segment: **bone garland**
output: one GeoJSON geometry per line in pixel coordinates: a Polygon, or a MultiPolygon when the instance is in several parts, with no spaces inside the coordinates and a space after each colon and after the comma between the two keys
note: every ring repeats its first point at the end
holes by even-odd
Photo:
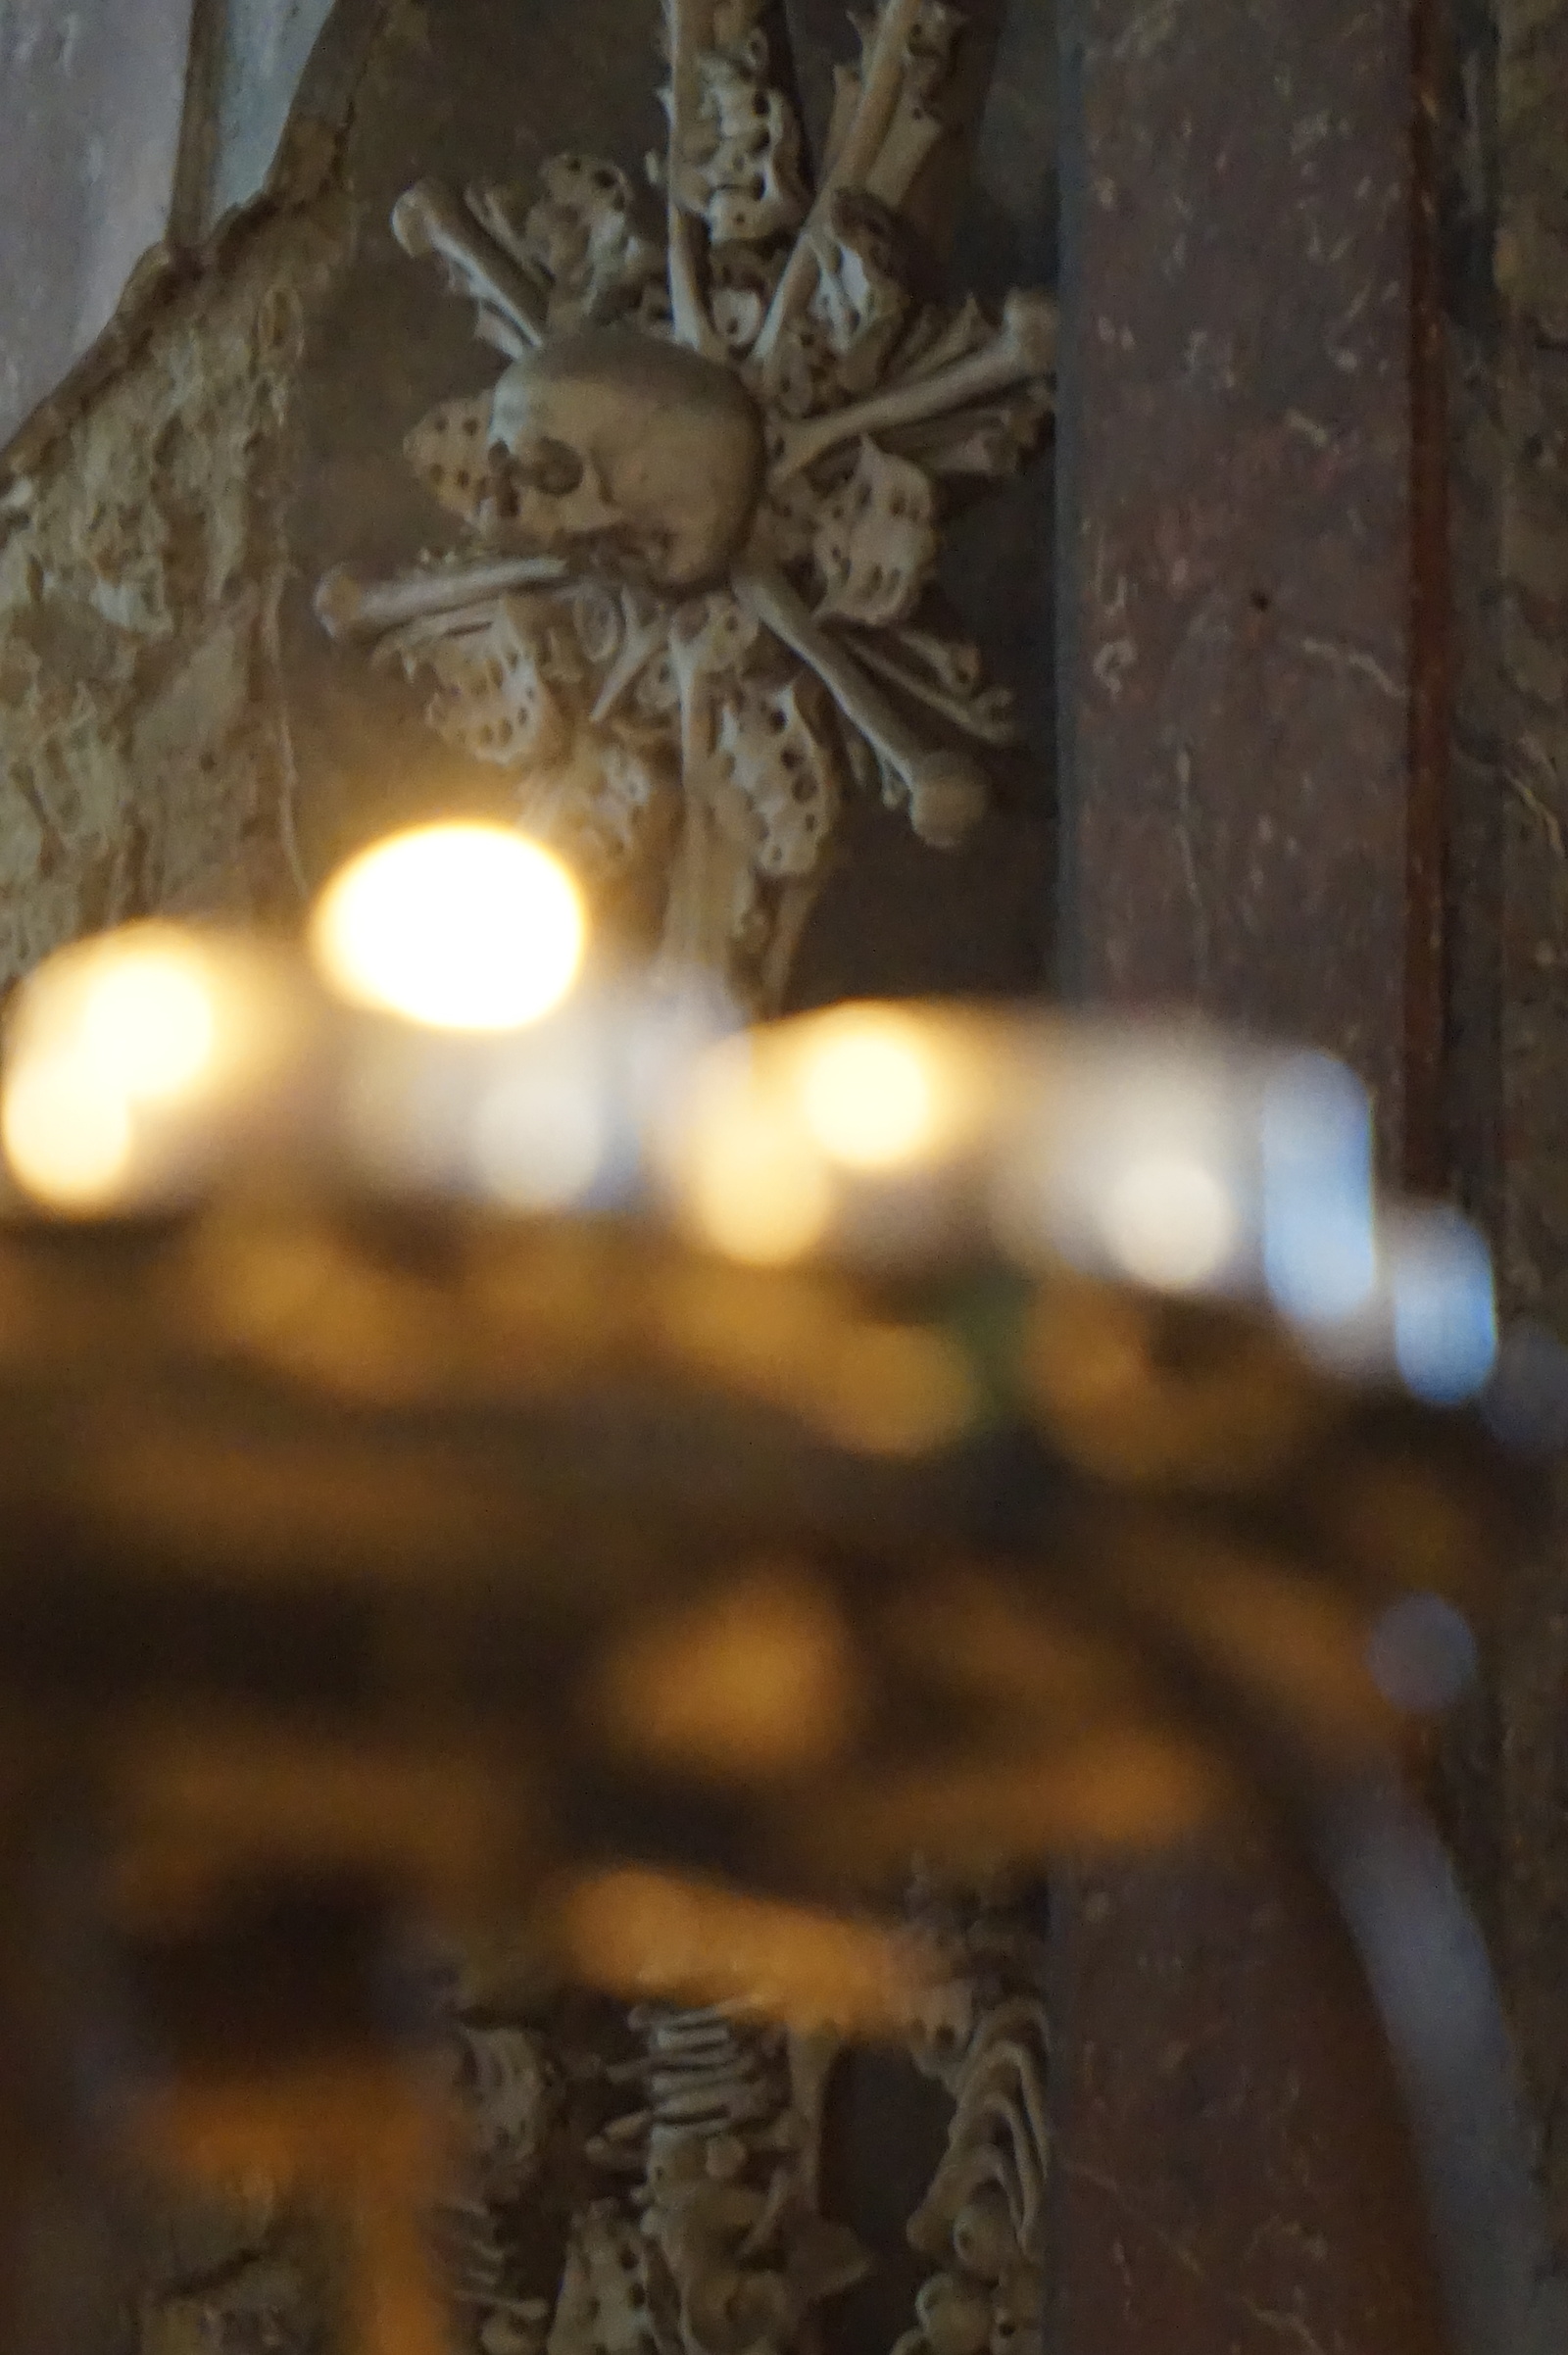
{"type": "Polygon", "coordinates": [[[1005,2346],[1010,2355],[1040,2355],[1050,2141],[1046,2087],[1050,2047],[1039,1962],[1030,1940],[1000,1915],[982,1916],[959,1941],[955,1980],[911,2043],[917,2064],[953,2095],[954,2109],[944,2153],[925,2197],[906,2229],[910,2245],[936,2268],[915,2296],[915,2326],[898,2341],[893,2355],[972,2355],[1005,2346]]]}
{"type": "Polygon", "coordinates": [[[663,193],[662,236],[641,218],[630,178],[610,161],[576,154],[549,159],[531,188],[478,181],[463,200],[423,181],[398,207],[397,231],[410,251],[435,254],[512,362],[491,391],[442,402],[407,434],[407,463],[464,535],[467,554],[376,583],[341,567],[321,584],[318,611],[332,635],[368,643],[372,662],[434,679],[428,718],[450,743],[514,777],[521,813],[601,875],[625,877],[621,906],[663,910],[663,957],[714,962],[737,998],[760,1012],[776,1007],[848,795],[880,792],[936,848],[959,843],[986,806],[985,778],[962,753],[931,745],[914,723],[921,712],[986,745],[1011,740],[1007,693],[949,668],[930,593],[943,524],[942,478],[1010,472],[1050,410],[1055,309],[1044,295],[1012,295],[995,330],[972,301],[952,312],[912,304],[897,212],[939,127],[931,100],[948,68],[958,15],[945,0],[887,0],[863,29],[861,71],[845,78],[829,163],[808,199],[793,108],[769,77],[760,0],[665,0],[667,150],[649,175],[663,193]]]}
{"type": "MultiPolygon", "coordinates": [[[[446,2047],[467,2175],[431,2221],[455,2326],[453,2355],[810,2355],[817,2310],[865,2276],[868,2257],[854,2232],[821,2216],[822,2141],[830,2082],[845,2047],[833,2033],[789,2033],[736,2002],[686,2008],[654,2003],[615,2013],[526,1997],[527,2019],[496,2016],[497,1991],[468,1982],[449,2022],[446,2047]]],[[[911,1972],[903,2035],[913,2065],[943,2087],[953,2104],[945,2144],[906,2235],[929,2268],[901,2355],[1038,2355],[1049,2155],[1046,2087],[1049,2060],[1039,1949],[1021,1923],[1006,1912],[923,1897],[910,1928],[930,1977],[911,1972]]]]}
{"type": "Polygon", "coordinates": [[[761,83],[744,47],[740,56],[720,50],[706,52],[699,61],[703,132],[701,161],[687,161],[682,190],[683,200],[702,217],[712,248],[738,242],[763,242],[799,227],[807,207],[799,176],[800,135],[794,113],[781,93],[761,83]]]}
{"type": "Polygon", "coordinates": [[[816,2205],[822,2103],[836,2045],[828,2036],[797,2040],[725,2005],[689,2010],[642,2006],[629,2019],[645,2043],[644,2058],[611,2070],[612,2080],[634,2088],[638,2106],[609,2128],[594,2149],[619,2172],[629,2149],[641,2151],[643,2168],[630,2199],[640,2214],[642,2239],[662,2270],[678,2355],[795,2355],[802,2328],[814,2306],[859,2280],[868,2260],[852,2232],[821,2220],[816,2205]]]}

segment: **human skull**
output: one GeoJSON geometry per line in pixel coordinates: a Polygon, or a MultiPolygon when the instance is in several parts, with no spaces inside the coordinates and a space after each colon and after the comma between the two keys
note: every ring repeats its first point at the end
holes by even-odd
{"type": "Polygon", "coordinates": [[[490,416],[489,471],[480,519],[492,537],[551,552],[578,551],[660,589],[683,591],[719,581],[746,536],[761,486],[764,439],[759,413],[742,384],[728,370],[684,348],[613,327],[586,329],[548,342],[511,365],[495,387],[490,416]]]}

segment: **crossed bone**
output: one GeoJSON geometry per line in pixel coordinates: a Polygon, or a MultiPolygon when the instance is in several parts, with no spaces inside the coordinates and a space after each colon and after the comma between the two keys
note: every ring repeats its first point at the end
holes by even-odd
{"type": "Polygon", "coordinates": [[[785,421],[776,428],[768,480],[778,486],[812,466],[819,458],[848,439],[882,433],[959,411],[1012,385],[1053,373],[1056,355],[1058,315],[1054,302],[1044,293],[1023,289],[1007,296],[1000,329],[987,344],[965,356],[846,407],[814,417],[785,421]]]}
{"type": "Polygon", "coordinates": [[[816,673],[844,714],[868,742],[907,794],[913,830],[935,848],[954,848],[969,832],[987,806],[990,791],[983,770],[961,754],[931,748],[864,674],[846,650],[818,621],[780,569],[757,564],[736,570],[735,593],[776,637],[816,673]]]}

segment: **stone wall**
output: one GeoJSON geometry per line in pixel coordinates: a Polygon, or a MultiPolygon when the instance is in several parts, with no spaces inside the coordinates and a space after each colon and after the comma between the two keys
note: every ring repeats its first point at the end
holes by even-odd
{"type": "Polygon", "coordinates": [[[338,194],[324,190],[238,226],[192,279],[169,284],[134,330],[124,362],[98,395],[24,453],[5,491],[0,594],[0,974],[10,981],[66,938],[156,909],[249,913],[289,900],[294,778],[278,678],[277,613],[285,561],[279,525],[288,400],[307,315],[345,249],[347,212],[338,194]]]}
{"type": "MultiPolygon", "coordinates": [[[[1509,1306],[1568,1332],[1568,199],[1562,167],[1568,104],[1568,11],[1559,0],[1457,0],[1450,21],[1448,239],[1453,619],[1454,1157],[1457,1173],[1496,1238],[1509,1306]]],[[[1471,1723],[1458,1779],[1460,1834],[1490,1915],[1542,2140],[1542,2161],[1559,2272],[1568,2275],[1568,1585],[1560,1545],[1547,1552],[1516,1598],[1489,1700],[1471,1723]]]]}

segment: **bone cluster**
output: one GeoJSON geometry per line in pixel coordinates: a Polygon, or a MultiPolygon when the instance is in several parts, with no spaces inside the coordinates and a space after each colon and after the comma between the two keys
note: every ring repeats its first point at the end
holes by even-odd
{"type": "Polygon", "coordinates": [[[813,188],[790,101],[772,81],[759,0],[664,0],[667,140],[641,192],[617,165],[575,153],[551,159],[532,189],[479,182],[461,196],[425,180],[400,200],[393,225],[411,256],[432,258],[509,364],[489,394],[444,403],[411,430],[406,456],[458,538],[451,554],[380,582],[338,568],[318,601],[325,627],[429,682],[428,719],[455,747],[514,776],[521,814],[602,871],[634,872],[662,895],[666,956],[716,966],[744,1003],[775,1005],[848,799],[877,793],[937,849],[960,844],[984,812],[989,787],[972,747],[1012,741],[1010,700],[949,622],[935,585],[949,485],[1014,470],[1052,409],[1056,311],[1045,294],[1014,293],[994,325],[972,301],[947,311],[910,293],[901,212],[942,131],[941,100],[962,16],[945,0],[886,0],[860,26],[860,61],[845,70],[813,188]],[[609,630],[584,630],[589,611],[619,616],[609,630]]]}
{"type": "MultiPolygon", "coordinates": [[[[623,2015],[625,2036],[584,2047],[571,2036],[503,2019],[455,2016],[447,2047],[470,2160],[466,2188],[442,2206],[436,2229],[464,2349],[475,2355],[804,2355],[819,2310],[872,2271],[873,2260],[850,2227],[822,2216],[821,2177],[829,2081],[852,2056],[835,2034],[786,2030],[734,2002],[692,2008],[643,2004],[623,2015]],[[563,2181],[575,2186],[548,2279],[520,2257],[516,2224],[530,2203],[559,2206],[563,2181]]],[[[941,2085],[951,2103],[946,2138],[906,2237],[927,2268],[908,2326],[888,2355],[1039,2355],[1047,2176],[1047,2033],[1038,1948],[1008,1911],[970,1909],[967,1920],[921,1899],[914,1910],[923,1952],[945,1958],[905,2024],[909,2063],[941,2085]]]]}

